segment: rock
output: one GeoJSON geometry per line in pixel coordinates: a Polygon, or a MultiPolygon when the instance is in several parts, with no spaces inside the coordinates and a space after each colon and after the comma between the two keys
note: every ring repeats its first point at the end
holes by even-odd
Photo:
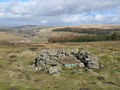
{"type": "Polygon", "coordinates": [[[97,79],[100,80],[104,80],[106,79],[102,76],[98,76],[97,79]]]}
{"type": "Polygon", "coordinates": [[[83,73],[85,71],[80,69],[76,71],[73,73],[80,74],[78,73],[83,73]]]}
{"type": "Polygon", "coordinates": [[[36,58],[34,62],[35,70],[45,70],[49,72],[50,73],[59,73],[61,70],[61,63],[57,61],[60,60],[79,60],[80,62],[81,63],[77,66],[84,67],[86,67],[90,69],[97,69],[99,68],[99,64],[98,63],[97,58],[96,56],[91,54],[91,53],[84,50],[78,51],[80,50],[76,48],[74,49],[48,49],[50,48],[46,49],[41,50],[41,51],[40,55],[36,58]]]}
{"type": "Polygon", "coordinates": [[[49,73],[51,74],[55,74],[56,73],[57,74],[61,72],[61,68],[57,66],[52,66],[54,67],[50,67],[48,70],[49,73]]]}
{"type": "Polygon", "coordinates": [[[85,67],[84,63],[80,63],[79,66],[79,67],[84,68],[85,67]]]}
{"type": "Polygon", "coordinates": [[[78,55],[76,55],[77,59],[81,60],[84,64],[86,68],[87,67],[90,69],[99,69],[99,64],[97,60],[97,57],[96,56],[91,54],[91,53],[84,50],[80,51],[79,51],[78,55]]]}
{"type": "Polygon", "coordinates": [[[87,65],[88,68],[91,69],[99,69],[99,63],[96,61],[89,61],[87,65]]]}

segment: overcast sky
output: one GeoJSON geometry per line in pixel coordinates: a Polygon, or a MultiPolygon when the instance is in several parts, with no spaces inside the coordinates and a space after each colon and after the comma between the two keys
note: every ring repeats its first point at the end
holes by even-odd
{"type": "Polygon", "coordinates": [[[0,25],[40,25],[72,25],[89,24],[120,24],[120,0],[0,0],[0,25]]]}

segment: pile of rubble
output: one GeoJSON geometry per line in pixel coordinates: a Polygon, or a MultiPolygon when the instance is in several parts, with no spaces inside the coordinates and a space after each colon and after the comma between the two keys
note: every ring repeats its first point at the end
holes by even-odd
{"type": "Polygon", "coordinates": [[[65,60],[63,61],[68,60],[65,62],[69,62],[70,59],[71,60],[75,63],[70,62],[71,63],[67,63],[67,66],[71,66],[76,65],[79,67],[85,67],[89,69],[99,69],[99,64],[96,56],[92,54],[91,53],[84,50],[81,50],[77,48],[73,49],[43,49],[40,54],[34,61],[34,66],[36,70],[45,70],[49,72],[50,73],[60,73],[64,67],[64,63],[60,63],[59,60],[65,60]],[[81,62],[78,64],[77,62],[77,65],[74,61],[74,60],[77,61],[81,62]]]}

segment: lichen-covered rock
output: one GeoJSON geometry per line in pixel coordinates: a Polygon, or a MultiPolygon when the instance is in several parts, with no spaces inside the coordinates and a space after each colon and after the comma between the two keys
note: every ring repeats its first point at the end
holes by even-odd
{"type": "Polygon", "coordinates": [[[57,61],[61,59],[66,60],[79,60],[80,62],[81,63],[77,66],[82,67],[87,67],[89,69],[99,69],[99,64],[96,56],[92,54],[91,53],[84,50],[80,50],[77,48],[73,49],[43,49],[38,57],[35,59],[34,64],[34,66],[38,69],[36,70],[41,70],[43,69],[49,72],[50,73],[57,73],[61,72],[62,68],[61,62],[60,64],[59,62],[57,61]]]}
{"type": "Polygon", "coordinates": [[[84,50],[80,51],[77,55],[77,58],[83,62],[85,66],[89,68],[90,69],[99,69],[99,65],[97,57],[89,52],[88,52],[84,50]]]}
{"type": "Polygon", "coordinates": [[[60,73],[62,69],[61,68],[60,66],[52,66],[54,67],[50,67],[48,70],[49,73],[51,74],[56,73],[60,73]]]}
{"type": "Polygon", "coordinates": [[[84,68],[85,67],[84,63],[80,63],[79,66],[79,67],[84,68]]]}

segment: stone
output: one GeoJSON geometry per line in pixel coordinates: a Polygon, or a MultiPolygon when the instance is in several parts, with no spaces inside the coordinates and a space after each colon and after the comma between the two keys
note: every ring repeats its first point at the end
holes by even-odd
{"type": "Polygon", "coordinates": [[[88,52],[84,50],[81,51],[80,50],[77,56],[77,58],[83,62],[86,68],[87,67],[90,69],[99,69],[99,64],[97,60],[97,57],[89,52],[88,52]]]}
{"type": "Polygon", "coordinates": [[[89,61],[87,67],[90,69],[99,69],[99,63],[96,61],[89,61]]]}
{"type": "Polygon", "coordinates": [[[84,68],[85,67],[84,63],[80,63],[79,66],[79,67],[84,68]]]}
{"type": "Polygon", "coordinates": [[[57,66],[52,66],[54,67],[50,67],[48,70],[49,73],[52,74],[57,74],[61,72],[61,68],[57,66]]]}
{"type": "Polygon", "coordinates": [[[79,74],[84,72],[84,70],[80,69],[78,70],[73,73],[79,74]]]}
{"type": "Polygon", "coordinates": [[[34,65],[36,68],[36,70],[45,70],[49,72],[50,73],[59,73],[60,70],[61,72],[61,63],[57,61],[61,59],[62,60],[79,60],[80,62],[81,63],[77,66],[81,67],[85,67],[89,69],[97,69],[99,68],[99,64],[96,56],[92,54],[91,53],[84,50],[81,50],[81,52],[78,48],[72,49],[51,49],[49,48],[41,50],[41,52],[38,57],[34,60],[34,65]]]}

